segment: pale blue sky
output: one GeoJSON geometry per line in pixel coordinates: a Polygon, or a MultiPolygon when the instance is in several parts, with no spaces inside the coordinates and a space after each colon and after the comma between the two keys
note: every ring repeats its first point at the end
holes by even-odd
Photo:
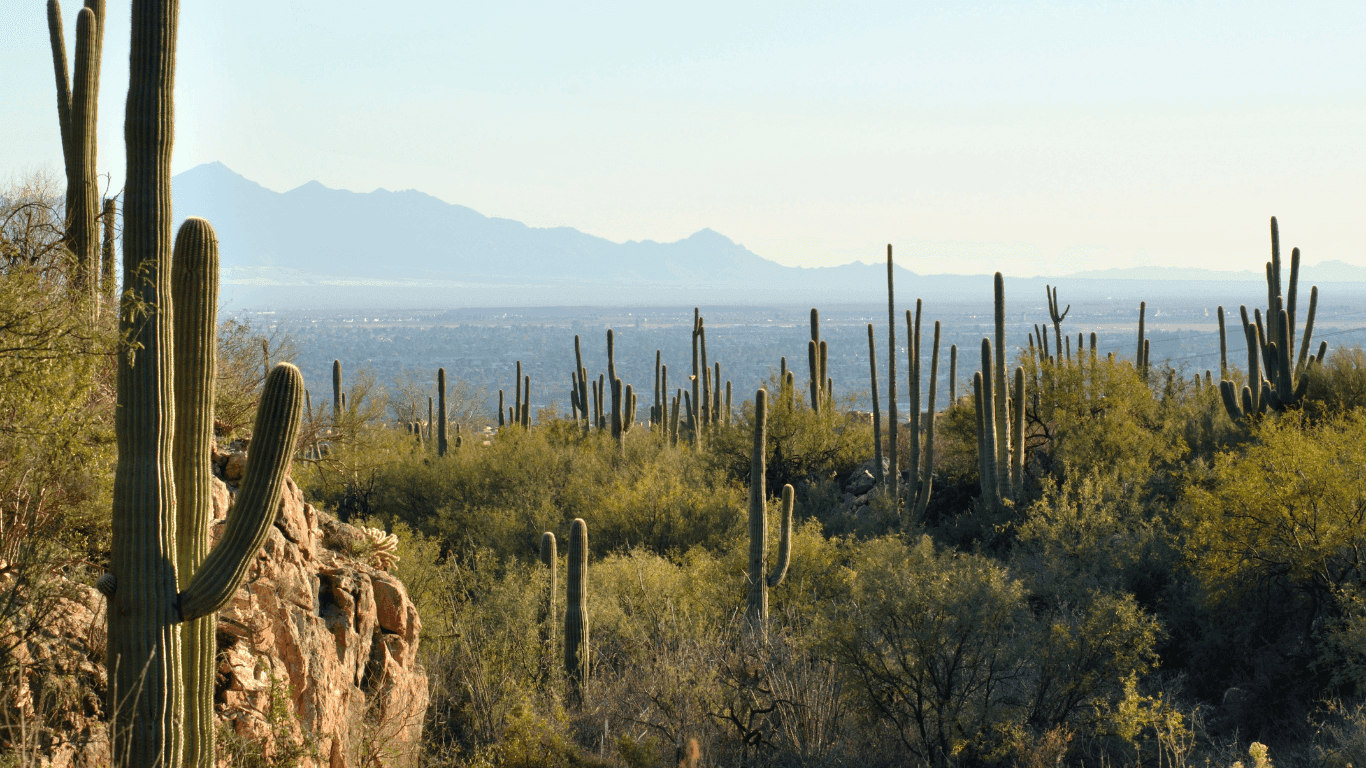
{"type": "MultiPolygon", "coordinates": [[[[181,4],[175,171],[216,160],[272,189],[286,190],[312,180],[352,190],[415,188],[484,213],[542,226],[571,226],[612,239],[675,240],[708,226],[781,263],[810,266],[879,259],[886,242],[895,243],[902,264],[919,272],[1063,273],[1085,268],[1139,265],[1255,269],[1266,256],[1266,217],[1278,214],[1287,243],[1303,247],[1308,264],[1333,257],[1366,266],[1366,4],[1225,2],[833,3],[460,3],[248,0],[181,4]]],[[[3,0],[0,11],[0,175],[61,166],[51,67],[42,0],[3,0]]],[[[123,178],[122,114],[127,72],[128,0],[109,0],[100,131],[100,170],[123,178]]],[[[79,1],[64,8],[70,38],[79,1]]]]}

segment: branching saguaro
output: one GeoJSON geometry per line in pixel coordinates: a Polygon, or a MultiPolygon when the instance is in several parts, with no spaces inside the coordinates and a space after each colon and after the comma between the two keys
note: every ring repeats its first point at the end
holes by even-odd
{"type": "MultiPolygon", "coordinates": [[[[1313,366],[1321,364],[1327,352],[1327,342],[1321,342],[1316,354],[1309,353],[1318,298],[1317,286],[1312,289],[1298,356],[1295,355],[1295,320],[1301,255],[1298,248],[1292,249],[1288,294],[1283,292],[1278,222],[1271,217],[1272,258],[1265,266],[1268,296],[1268,306],[1265,315],[1256,308],[1250,321],[1246,305],[1240,311],[1248,352],[1248,382],[1239,393],[1234,382],[1222,379],[1220,386],[1221,394],[1227,412],[1235,422],[1248,422],[1270,410],[1279,412],[1300,406],[1309,379],[1302,375],[1313,366]]],[[[1220,316],[1221,367],[1227,372],[1227,345],[1221,307],[1220,316]]]]}
{"type": "MultiPolygon", "coordinates": [[[[906,532],[915,521],[923,521],[932,490],[937,382],[941,327],[939,321],[935,322],[932,346],[928,401],[923,413],[926,423],[922,428],[921,422],[922,412],[920,405],[921,357],[921,316],[922,302],[917,300],[914,318],[910,310],[906,311],[908,346],[910,397],[910,468],[906,507],[901,519],[902,530],[906,532]]],[[[950,377],[956,375],[956,350],[955,346],[955,368],[950,377]]]]}
{"type": "Polygon", "coordinates": [[[66,243],[76,258],[76,285],[91,296],[95,295],[100,274],[101,250],[99,224],[102,203],[97,181],[97,110],[104,24],[106,16],[104,0],[87,0],[77,16],[74,65],[69,76],[60,4],[55,0],[49,0],[47,12],[57,92],[58,112],[66,175],[66,243]]]}
{"type": "Polygon", "coordinates": [[[219,544],[195,563],[207,539],[204,491],[208,485],[212,390],[202,384],[212,380],[213,314],[216,298],[216,241],[206,221],[188,219],[177,239],[176,260],[186,259],[180,271],[172,266],[170,171],[173,125],[172,99],[178,6],[174,0],[135,0],[132,6],[129,92],[126,104],[127,184],[125,188],[124,275],[130,305],[120,313],[120,330],[138,351],[118,358],[116,435],[118,455],[114,481],[110,570],[99,582],[109,599],[107,665],[114,764],[121,768],[210,766],[213,728],[202,728],[214,671],[201,666],[206,653],[195,619],[211,619],[239,587],[273,522],[301,422],[303,383],[297,368],[284,363],[273,368],[262,394],[246,473],[219,544]],[[180,314],[184,334],[208,341],[176,351],[172,317],[180,314]],[[172,311],[171,272],[176,271],[184,306],[172,311]],[[177,504],[177,474],[185,478],[185,503],[177,504]],[[182,649],[182,622],[188,622],[189,653],[182,649]],[[134,313],[133,306],[152,308],[150,312],[134,313]],[[176,451],[176,443],[199,447],[176,451]],[[183,375],[185,387],[173,386],[183,375]]]}
{"type": "Polygon", "coordinates": [[[794,503],[794,491],[790,483],[783,488],[778,561],[771,573],[767,566],[766,472],[766,444],[767,390],[760,389],[756,392],[748,511],[749,533],[749,563],[746,619],[752,630],[762,633],[766,632],[768,617],[768,589],[778,587],[785,577],[790,560],[792,519],[794,503]]]}

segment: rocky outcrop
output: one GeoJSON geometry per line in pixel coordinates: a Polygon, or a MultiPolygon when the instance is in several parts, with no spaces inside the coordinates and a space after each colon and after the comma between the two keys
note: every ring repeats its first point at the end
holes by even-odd
{"type": "MultiPolygon", "coordinates": [[[[220,662],[217,695],[220,720],[246,745],[264,744],[269,749],[300,749],[306,756],[301,764],[341,768],[380,761],[387,765],[407,764],[417,753],[427,701],[427,676],[416,659],[422,622],[402,583],[393,576],[356,559],[367,536],[306,504],[292,479],[287,484],[275,525],[242,586],[218,619],[220,662]],[[278,702],[287,697],[293,718],[278,718],[278,702]]],[[[213,540],[222,529],[233,486],[215,484],[213,540]]],[[[233,454],[215,462],[228,482],[240,479],[233,454]]]]}
{"type": "MultiPolygon", "coordinates": [[[[368,536],[306,504],[292,479],[287,481],[277,519],[241,588],[217,618],[219,661],[216,689],[221,767],[294,755],[302,768],[348,768],[365,765],[403,766],[415,763],[428,696],[426,675],[417,658],[422,621],[398,578],[359,559],[368,536]]],[[[64,582],[48,616],[35,624],[38,630],[8,654],[15,662],[0,708],[8,719],[42,725],[31,751],[41,764],[59,768],[109,765],[105,719],[104,600],[95,589],[64,582]]],[[[241,466],[240,451],[215,455],[213,541],[221,534],[241,466]]]]}

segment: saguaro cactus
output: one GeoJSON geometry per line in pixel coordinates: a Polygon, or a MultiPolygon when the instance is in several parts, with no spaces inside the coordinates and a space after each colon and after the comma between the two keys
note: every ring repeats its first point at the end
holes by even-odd
{"type": "MultiPolygon", "coordinates": [[[[1009,473],[1011,450],[1011,428],[1010,407],[1007,385],[1004,282],[1002,273],[997,272],[994,277],[995,362],[993,387],[994,395],[994,410],[998,475],[998,484],[1002,496],[1014,498],[1009,473]]],[[[1023,407],[1023,403],[1018,403],[1016,407],[1023,407]]]]}
{"type": "Polygon", "coordinates": [[[567,593],[565,616],[564,647],[564,663],[572,697],[577,699],[581,686],[588,680],[590,665],[589,623],[587,607],[588,584],[587,577],[588,544],[586,524],[582,518],[576,518],[571,525],[568,554],[567,593]]]}
{"type": "Polygon", "coordinates": [[[57,90],[58,112],[67,182],[65,205],[67,247],[76,255],[76,285],[93,297],[99,276],[100,250],[99,222],[101,201],[97,184],[97,112],[105,7],[105,0],[87,0],[77,16],[73,77],[69,79],[60,5],[56,0],[48,0],[48,20],[57,90]]]}
{"type": "Polygon", "coordinates": [[[539,554],[541,562],[548,568],[548,577],[546,595],[546,618],[545,625],[548,629],[547,642],[553,645],[557,618],[558,570],[557,542],[553,532],[544,532],[541,538],[539,554]]]}
{"type": "MultiPolygon", "coordinates": [[[[1054,326],[1056,341],[1056,353],[1061,359],[1064,347],[1061,330],[1061,324],[1070,310],[1070,303],[1066,308],[1059,311],[1060,304],[1057,295],[1057,289],[1046,285],[1046,294],[1050,319],[1054,326]]],[[[1044,355],[1048,354],[1046,332],[1043,337],[1044,355]]]]}
{"type": "Polygon", "coordinates": [[[448,450],[447,429],[446,377],[445,369],[441,366],[438,370],[437,379],[437,411],[436,415],[437,447],[438,456],[445,456],[448,450]]]}
{"type": "MultiPolygon", "coordinates": [[[[201,535],[197,530],[178,531],[178,514],[193,515],[193,505],[178,513],[173,465],[176,416],[174,333],[172,325],[170,171],[174,61],[178,8],[174,0],[135,0],[131,13],[130,78],[125,129],[128,164],[125,189],[124,282],[130,300],[153,309],[146,313],[121,312],[120,329],[139,351],[118,357],[116,435],[119,455],[114,480],[110,572],[100,583],[109,598],[108,624],[109,707],[115,766],[183,766],[186,685],[179,623],[207,617],[223,606],[236,590],[273,522],[301,419],[303,382],[296,367],[279,364],[267,379],[258,412],[248,467],[221,540],[189,574],[177,574],[181,548],[195,549],[180,537],[201,535]]],[[[183,230],[184,254],[207,256],[213,232],[204,223],[191,219],[183,230]]],[[[199,412],[212,395],[199,390],[186,398],[187,411],[180,417],[202,429],[213,421],[199,412]]],[[[214,356],[212,343],[180,351],[187,357],[214,356]]],[[[180,458],[198,466],[186,471],[203,477],[205,462],[182,453],[180,458]]],[[[195,678],[212,680],[212,672],[197,668],[195,678]]],[[[212,434],[206,430],[197,439],[206,446],[212,434]]],[[[186,372],[187,381],[204,375],[186,372]]]]}
{"type": "Polygon", "coordinates": [[[810,328],[811,338],[808,348],[808,353],[810,372],[810,394],[813,411],[819,413],[821,409],[822,391],[824,387],[825,375],[821,358],[821,341],[819,337],[819,316],[817,308],[812,308],[810,312],[810,328]]]}
{"type": "Polygon", "coordinates": [[[117,203],[116,198],[107,198],[104,202],[101,218],[103,226],[103,237],[101,258],[102,262],[100,285],[101,294],[106,301],[111,300],[117,295],[117,285],[114,274],[115,262],[117,203]]]}
{"type": "MultiPolygon", "coordinates": [[[[1140,305],[1138,325],[1138,333],[1135,363],[1135,367],[1140,377],[1146,381],[1148,376],[1148,345],[1145,336],[1145,324],[1146,302],[1142,301],[1140,305]]],[[[1080,353],[1080,340],[1078,349],[1080,353]]]]}
{"type": "MultiPolygon", "coordinates": [[[[1316,356],[1309,353],[1317,304],[1317,287],[1312,287],[1309,307],[1298,357],[1295,356],[1295,317],[1300,259],[1299,248],[1292,249],[1289,292],[1282,293],[1280,245],[1277,219],[1271,218],[1272,260],[1266,264],[1268,306],[1264,322],[1261,310],[1254,310],[1255,323],[1249,322],[1246,306],[1240,308],[1249,354],[1249,380],[1238,399],[1234,382],[1221,380],[1221,394],[1229,415],[1236,421],[1249,419],[1266,411],[1268,407],[1277,411],[1298,406],[1307,387],[1307,379],[1301,375],[1310,367],[1322,363],[1327,351],[1327,342],[1321,342],[1316,356]]],[[[1227,349],[1222,322],[1220,329],[1221,354],[1227,349]]]]}
{"type": "Polygon", "coordinates": [[[881,487],[885,482],[882,445],[880,401],[878,389],[877,370],[877,358],[874,335],[874,326],[869,322],[867,329],[870,365],[870,379],[873,431],[874,453],[874,474],[876,483],[881,487]]]}
{"type": "Polygon", "coordinates": [[[921,301],[917,299],[917,306],[914,322],[910,311],[905,311],[908,330],[908,346],[911,418],[910,470],[907,505],[901,520],[902,531],[908,530],[913,520],[923,520],[931,496],[934,460],[934,444],[938,363],[941,328],[939,321],[935,322],[931,359],[931,366],[927,407],[924,412],[927,423],[922,431],[921,424],[920,390],[921,368],[920,356],[921,342],[921,301]],[[921,442],[924,431],[923,465],[921,442]]]}
{"type": "Polygon", "coordinates": [[[338,428],[342,421],[343,404],[342,385],[342,367],[339,360],[334,359],[332,370],[333,406],[333,427],[338,428]]]}
{"type": "MultiPolygon", "coordinates": [[[[898,448],[898,424],[899,420],[896,387],[896,362],[897,350],[895,329],[896,321],[893,282],[893,264],[892,245],[887,245],[887,276],[889,323],[888,386],[889,410],[888,430],[889,444],[889,460],[891,476],[890,489],[895,500],[900,498],[899,482],[900,478],[898,448]]],[[[912,408],[918,408],[918,404],[913,404],[912,408]]]]}
{"type": "Polygon", "coordinates": [[[791,535],[794,492],[791,485],[785,485],[783,490],[778,561],[770,574],[767,567],[766,477],[766,427],[767,393],[763,388],[756,392],[748,511],[750,539],[748,584],[746,617],[752,629],[761,633],[766,631],[768,616],[768,589],[778,587],[785,577],[790,561],[791,535]]]}

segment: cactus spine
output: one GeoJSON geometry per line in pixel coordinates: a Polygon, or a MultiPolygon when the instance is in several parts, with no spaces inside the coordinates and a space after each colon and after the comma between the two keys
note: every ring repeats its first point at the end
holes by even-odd
{"type": "Polygon", "coordinates": [[[100,274],[100,243],[99,222],[101,201],[97,184],[97,111],[105,6],[104,0],[87,0],[77,16],[74,67],[69,81],[60,5],[56,0],[48,0],[48,20],[57,90],[59,125],[62,142],[67,184],[65,201],[66,243],[76,258],[75,285],[93,299],[100,274]]]}
{"type": "Polygon", "coordinates": [[[587,681],[590,667],[589,624],[587,608],[587,571],[588,549],[586,522],[577,517],[571,524],[568,553],[567,594],[565,614],[564,649],[564,659],[565,671],[569,681],[571,697],[577,700],[582,685],[587,681]]]}
{"type": "Polygon", "coordinates": [[[756,392],[748,512],[750,540],[746,618],[751,628],[761,633],[766,631],[768,616],[768,589],[778,587],[785,577],[789,565],[793,502],[793,490],[791,485],[784,486],[778,560],[773,571],[768,574],[767,561],[766,490],[766,430],[767,390],[760,389],[756,392]]]}
{"type": "Polygon", "coordinates": [[[438,456],[445,456],[448,450],[447,427],[446,378],[444,367],[440,367],[437,373],[437,411],[436,415],[437,447],[438,456]]]}

